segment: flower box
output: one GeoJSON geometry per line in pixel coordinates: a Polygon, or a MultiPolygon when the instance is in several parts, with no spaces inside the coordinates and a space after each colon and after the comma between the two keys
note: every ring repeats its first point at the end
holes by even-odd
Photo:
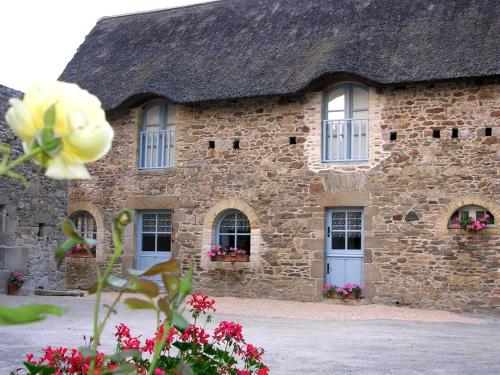
{"type": "Polygon", "coordinates": [[[66,256],[68,257],[83,258],[95,258],[96,256],[96,255],[95,251],[90,250],[88,251],[83,250],[79,251],[76,251],[75,250],[67,252],[66,256]]]}
{"type": "Polygon", "coordinates": [[[11,295],[17,295],[19,292],[20,288],[21,287],[13,283],[8,283],[8,294],[11,295]]]}
{"type": "Polygon", "coordinates": [[[212,262],[213,261],[226,262],[249,262],[249,255],[242,254],[239,254],[235,255],[218,255],[211,257],[212,262]]]}

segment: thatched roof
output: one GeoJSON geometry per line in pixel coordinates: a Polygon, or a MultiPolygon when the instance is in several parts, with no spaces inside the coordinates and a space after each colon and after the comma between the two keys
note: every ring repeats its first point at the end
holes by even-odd
{"type": "Polygon", "coordinates": [[[327,73],[350,73],[380,84],[495,75],[500,74],[500,6],[496,0],[223,0],[205,4],[101,19],[90,33],[62,74],[61,79],[77,83],[100,97],[107,109],[118,106],[127,99],[142,94],[154,94],[166,97],[176,102],[194,102],[217,99],[291,93],[299,91],[327,73]]]}

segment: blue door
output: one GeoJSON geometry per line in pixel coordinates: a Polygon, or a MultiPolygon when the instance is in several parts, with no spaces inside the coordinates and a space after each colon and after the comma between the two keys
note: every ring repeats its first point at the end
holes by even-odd
{"type": "MultiPolygon", "coordinates": [[[[155,264],[169,260],[171,257],[172,213],[170,210],[165,210],[161,211],[147,211],[139,212],[137,216],[137,227],[136,262],[136,268],[142,270],[149,268],[155,264]]],[[[159,282],[162,279],[158,276],[151,279],[159,282]]]]}
{"type": "Polygon", "coordinates": [[[364,240],[363,236],[364,228],[363,210],[355,208],[336,209],[327,209],[327,226],[326,241],[327,245],[326,254],[326,283],[341,287],[348,283],[361,285],[363,283],[364,249],[364,240]]]}

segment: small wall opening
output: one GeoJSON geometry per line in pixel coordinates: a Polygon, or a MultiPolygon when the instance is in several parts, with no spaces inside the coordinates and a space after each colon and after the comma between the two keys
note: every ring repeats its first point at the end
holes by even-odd
{"type": "Polygon", "coordinates": [[[215,141],[211,140],[212,141],[208,141],[208,148],[211,149],[215,149],[215,141]]]}
{"type": "Polygon", "coordinates": [[[234,140],[233,143],[233,149],[240,149],[240,141],[238,140],[234,140]]]}
{"type": "Polygon", "coordinates": [[[453,128],[452,131],[451,138],[458,138],[459,134],[459,132],[458,128],[453,128]]]}
{"type": "Polygon", "coordinates": [[[390,141],[396,141],[397,139],[397,132],[390,132],[390,138],[389,136],[390,141]]]}
{"type": "Polygon", "coordinates": [[[440,133],[440,129],[433,129],[432,137],[437,139],[440,138],[441,134],[440,133]]]}
{"type": "Polygon", "coordinates": [[[490,137],[488,136],[492,136],[492,128],[490,127],[486,127],[485,130],[485,136],[490,137]]]}

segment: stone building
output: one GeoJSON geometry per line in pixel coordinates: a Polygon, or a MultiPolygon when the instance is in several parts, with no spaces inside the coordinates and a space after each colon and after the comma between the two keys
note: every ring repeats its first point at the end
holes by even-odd
{"type": "Polygon", "coordinates": [[[129,228],[121,267],[143,267],[168,258],[179,258],[185,270],[193,264],[195,289],[209,294],[301,300],[320,300],[323,284],[363,283],[368,297],[374,301],[462,311],[497,311],[500,307],[500,235],[499,164],[500,109],[499,6],[490,0],[433,2],[426,0],[381,1],[321,0],[224,0],[214,3],[100,19],[60,78],[75,82],[100,97],[117,134],[111,151],[105,159],[91,166],[92,180],[70,185],[69,212],[89,217],[98,246],[95,259],[72,259],[68,275],[70,287],[88,285],[87,271],[110,257],[110,217],[124,206],[135,211],[135,224],[129,228]],[[218,261],[208,255],[212,245],[245,249],[249,262],[218,261]],[[456,217],[481,218],[489,214],[487,229],[474,233],[454,228],[456,217]]]}
{"type": "MultiPolygon", "coordinates": [[[[7,279],[12,271],[17,271],[25,275],[25,283],[22,289],[23,294],[38,288],[49,289],[61,289],[65,287],[64,267],[58,271],[53,256],[55,250],[64,238],[58,224],[65,218],[67,207],[67,183],[46,178],[39,167],[32,163],[27,163],[15,170],[27,177],[27,183],[18,182],[9,177],[0,177],[0,282],[1,292],[5,293],[6,289],[7,279]]],[[[5,121],[5,113],[8,107],[8,99],[15,97],[21,98],[22,93],[4,86],[0,85],[0,143],[8,144],[13,146],[13,156],[17,157],[22,154],[22,148],[20,140],[12,133],[5,121]]]]}

